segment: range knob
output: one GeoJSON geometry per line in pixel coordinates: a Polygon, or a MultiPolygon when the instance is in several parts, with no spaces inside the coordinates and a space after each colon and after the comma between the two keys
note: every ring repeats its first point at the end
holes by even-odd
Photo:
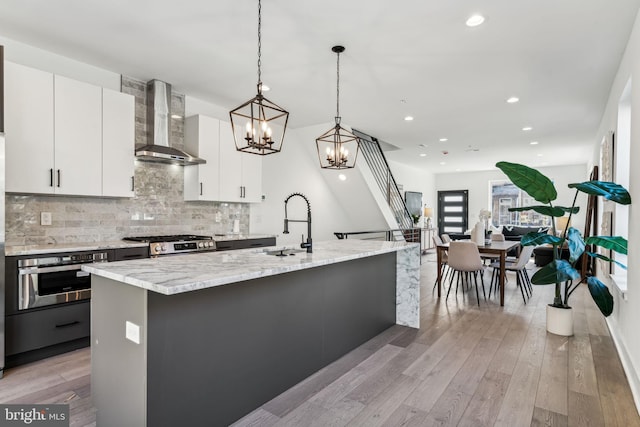
{"type": "Polygon", "coordinates": [[[208,243],[208,247],[213,247],[214,245],[213,241],[209,241],[208,243]]]}
{"type": "Polygon", "coordinates": [[[152,247],[153,252],[156,253],[156,254],[161,252],[161,246],[157,244],[152,247]]]}
{"type": "Polygon", "coordinates": [[[198,245],[199,248],[204,248],[204,244],[203,242],[199,242],[198,245]]]}
{"type": "Polygon", "coordinates": [[[164,252],[168,251],[167,250],[166,244],[165,246],[164,243],[161,247],[161,251],[164,252]]]}

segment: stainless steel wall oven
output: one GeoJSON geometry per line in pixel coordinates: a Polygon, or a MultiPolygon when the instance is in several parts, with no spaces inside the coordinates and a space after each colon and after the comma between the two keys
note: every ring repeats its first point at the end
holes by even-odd
{"type": "Polygon", "coordinates": [[[91,296],[91,283],[89,274],[81,270],[81,265],[85,263],[102,262],[107,262],[107,252],[95,252],[69,255],[51,256],[42,258],[18,259],[18,279],[17,306],[18,310],[25,310],[37,307],[60,304],[87,299],[91,296]]]}

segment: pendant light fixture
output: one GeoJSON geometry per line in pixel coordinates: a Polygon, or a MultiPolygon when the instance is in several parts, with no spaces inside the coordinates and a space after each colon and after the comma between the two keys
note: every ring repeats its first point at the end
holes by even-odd
{"type": "Polygon", "coordinates": [[[340,54],[346,49],[342,46],[334,46],[331,50],[337,54],[337,92],[335,126],[316,139],[317,147],[321,168],[330,169],[345,169],[354,168],[359,147],[359,140],[354,134],[342,128],[339,107],[339,95],[340,61],[339,63],[340,54]]]}
{"type": "Polygon", "coordinates": [[[261,0],[258,0],[258,56],[257,65],[258,71],[257,94],[254,98],[246,102],[230,112],[230,116],[236,149],[240,151],[260,155],[266,155],[276,153],[281,151],[289,113],[264,97],[262,93],[263,87],[261,79],[261,0]]]}

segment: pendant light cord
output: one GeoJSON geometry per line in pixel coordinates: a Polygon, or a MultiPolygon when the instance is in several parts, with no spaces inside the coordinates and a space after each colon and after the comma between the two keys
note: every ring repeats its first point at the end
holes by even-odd
{"type": "Polygon", "coordinates": [[[258,69],[258,92],[260,95],[262,91],[261,72],[261,0],[258,0],[258,59],[257,63],[258,69]]]}
{"type": "Polygon", "coordinates": [[[340,66],[339,68],[340,60],[340,52],[337,52],[337,89],[336,94],[337,92],[336,101],[336,121],[339,121],[340,114],[339,111],[339,98],[340,92],[339,88],[340,82],[340,66]]]}

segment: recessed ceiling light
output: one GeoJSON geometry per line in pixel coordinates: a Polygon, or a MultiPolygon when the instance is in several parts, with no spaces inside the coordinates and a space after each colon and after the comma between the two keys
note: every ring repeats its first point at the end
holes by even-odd
{"type": "Polygon", "coordinates": [[[478,26],[482,24],[485,20],[485,19],[482,15],[476,14],[467,19],[466,24],[467,26],[472,27],[478,26]]]}
{"type": "Polygon", "coordinates": [[[530,142],[530,145],[537,145],[540,143],[537,141],[534,141],[530,142]]]}
{"type": "Polygon", "coordinates": [[[544,155],[540,153],[536,155],[539,157],[542,157],[544,155]]]}
{"type": "Polygon", "coordinates": [[[404,120],[407,121],[413,121],[414,119],[414,117],[412,116],[408,116],[404,117],[404,120]]]}
{"type": "Polygon", "coordinates": [[[509,98],[505,101],[508,103],[515,103],[519,102],[519,98],[514,96],[509,98]]]}
{"type": "Polygon", "coordinates": [[[181,119],[182,117],[182,116],[177,114],[173,114],[172,113],[171,118],[176,119],[181,119]]]}
{"type": "Polygon", "coordinates": [[[341,181],[345,181],[347,179],[346,175],[342,174],[339,174],[338,177],[341,181]]]}
{"type": "Polygon", "coordinates": [[[270,91],[270,87],[268,85],[264,84],[262,84],[262,91],[270,91]]]}
{"type": "Polygon", "coordinates": [[[532,127],[528,126],[524,127],[521,129],[524,131],[531,131],[532,129],[532,127]]]}
{"type": "Polygon", "coordinates": [[[440,142],[444,142],[448,141],[448,138],[440,138],[439,140],[440,142]]]}
{"type": "Polygon", "coordinates": [[[443,161],[444,162],[440,162],[440,165],[444,165],[447,163],[443,161]]]}
{"type": "Polygon", "coordinates": [[[424,153],[420,153],[419,156],[422,157],[426,157],[426,154],[424,153]]]}

